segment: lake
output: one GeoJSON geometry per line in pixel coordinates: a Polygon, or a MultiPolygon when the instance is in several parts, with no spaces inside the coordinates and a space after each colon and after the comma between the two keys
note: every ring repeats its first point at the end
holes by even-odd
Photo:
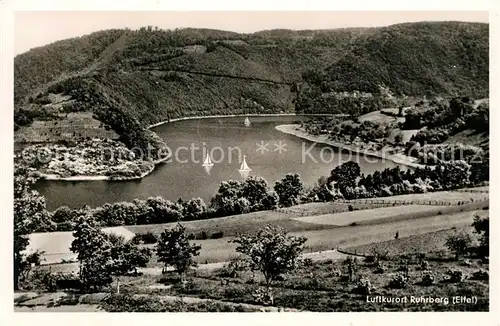
{"type": "Polygon", "coordinates": [[[275,125],[297,123],[308,117],[298,116],[274,116],[272,117],[250,117],[251,126],[245,126],[243,117],[233,117],[187,120],[164,124],[153,129],[167,144],[173,153],[171,162],[158,165],[152,173],[141,180],[127,181],[81,181],[77,182],[59,181],[39,181],[34,187],[46,197],[48,210],[53,210],[63,205],[75,208],[87,205],[94,207],[119,201],[130,201],[136,198],[145,199],[151,196],[161,196],[173,201],[179,198],[188,199],[201,196],[207,203],[217,191],[221,182],[229,180],[240,180],[246,176],[239,173],[242,156],[245,155],[247,164],[252,170],[248,175],[263,177],[272,185],[288,173],[299,173],[307,186],[311,186],[322,176],[327,176],[335,166],[349,160],[355,160],[359,162],[363,173],[369,173],[389,167],[395,167],[396,163],[390,161],[354,154],[344,151],[340,152],[326,145],[317,144],[277,131],[275,125]],[[208,151],[214,166],[208,171],[202,165],[208,151]]]}

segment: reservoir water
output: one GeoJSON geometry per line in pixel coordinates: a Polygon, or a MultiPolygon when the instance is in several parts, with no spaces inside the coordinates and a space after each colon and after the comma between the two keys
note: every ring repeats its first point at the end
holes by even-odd
{"type": "Polygon", "coordinates": [[[250,170],[249,175],[264,177],[271,187],[288,173],[299,173],[306,185],[311,186],[322,176],[327,176],[336,165],[349,160],[358,161],[363,173],[369,173],[389,167],[395,167],[396,163],[386,160],[349,153],[345,150],[341,152],[326,145],[312,143],[291,135],[285,134],[275,129],[276,125],[296,123],[308,118],[301,116],[274,116],[272,117],[250,117],[250,125],[245,125],[243,117],[233,117],[187,120],[164,124],[153,129],[166,142],[173,154],[171,162],[158,165],[152,173],[141,180],[127,181],[81,181],[77,182],[59,181],[40,181],[34,187],[46,197],[48,210],[52,210],[63,205],[75,208],[87,205],[94,207],[119,201],[130,201],[136,198],[145,199],[151,196],[161,196],[173,201],[179,198],[188,199],[195,197],[201,197],[208,203],[211,197],[216,193],[221,182],[229,180],[240,180],[244,177],[238,172],[244,155],[250,170]],[[207,153],[211,154],[211,160],[214,165],[208,168],[202,166],[207,153]]]}

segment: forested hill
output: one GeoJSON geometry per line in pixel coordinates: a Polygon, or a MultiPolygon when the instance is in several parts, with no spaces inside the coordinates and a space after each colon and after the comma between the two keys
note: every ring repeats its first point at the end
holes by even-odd
{"type": "MultiPolygon", "coordinates": [[[[184,29],[169,31],[149,27],[138,30],[107,30],[77,38],[60,41],[43,47],[33,49],[16,57],[14,62],[16,121],[16,127],[29,125],[47,106],[61,100],[61,95],[65,95],[64,111],[89,111],[120,134],[124,119],[129,123],[144,126],[170,118],[193,115],[292,112],[296,110],[314,111],[343,111],[343,106],[331,108],[317,100],[326,98],[325,93],[334,93],[359,91],[379,97],[380,85],[398,95],[430,95],[488,97],[488,24],[449,22],[432,22],[395,25],[381,28],[365,28],[307,31],[273,30],[247,34],[205,29],[184,29]]],[[[365,110],[375,109],[385,102],[376,100],[369,105],[361,105],[365,110]]]]}
{"type": "Polygon", "coordinates": [[[488,87],[489,59],[489,40],[488,25],[484,24],[456,23],[415,23],[397,25],[381,29],[368,37],[359,40],[348,54],[326,69],[325,73],[331,89],[338,90],[373,92],[377,92],[377,85],[384,85],[397,94],[421,95],[448,94],[463,94],[487,97],[488,87]]]}

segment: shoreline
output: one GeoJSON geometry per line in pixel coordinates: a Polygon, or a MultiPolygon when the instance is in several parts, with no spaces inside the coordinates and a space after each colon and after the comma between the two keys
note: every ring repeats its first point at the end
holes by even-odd
{"type": "Polygon", "coordinates": [[[426,166],[415,162],[417,160],[401,154],[386,154],[382,151],[375,151],[363,150],[341,143],[333,141],[328,139],[328,136],[324,135],[318,136],[311,135],[303,130],[299,129],[299,125],[295,124],[283,124],[275,127],[275,129],[286,134],[289,134],[312,142],[326,144],[343,150],[347,150],[351,152],[368,156],[376,157],[384,160],[388,160],[394,163],[403,165],[414,168],[422,168],[426,166]]]}
{"type": "Polygon", "coordinates": [[[40,172],[36,172],[42,180],[53,181],[127,181],[141,179],[150,174],[154,171],[157,165],[164,162],[170,158],[170,156],[151,162],[153,163],[152,167],[148,170],[137,176],[127,177],[123,177],[113,178],[109,176],[101,175],[77,176],[63,177],[56,174],[47,174],[40,172]]]}
{"type": "Polygon", "coordinates": [[[268,114],[242,114],[220,115],[194,116],[185,117],[166,120],[153,124],[147,127],[147,129],[151,129],[171,122],[183,121],[187,120],[206,119],[222,118],[241,117],[269,117],[292,116],[323,116],[327,117],[332,116],[348,116],[345,114],[307,114],[299,113],[301,114],[293,113],[270,113],[268,114]]]}

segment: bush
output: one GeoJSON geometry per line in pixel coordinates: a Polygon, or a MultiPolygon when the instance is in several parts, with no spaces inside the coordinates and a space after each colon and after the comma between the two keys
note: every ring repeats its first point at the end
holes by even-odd
{"type": "Polygon", "coordinates": [[[342,275],[343,275],[341,270],[337,268],[333,268],[335,269],[332,269],[331,274],[332,277],[342,277],[342,275]]]}
{"type": "Polygon", "coordinates": [[[482,270],[478,270],[472,274],[472,279],[479,280],[489,280],[489,275],[488,271],[482,270]]]}
{"type": "Polygon", "coordinates": [[[75,291],[81,290],[82,286],[82,285],[79,278],[77,274],[73,273],[69,274],[61,273],[56,273],[58,274],[54,274],[55,281],[57,286],[57,289],[64,290],[77,290],[75,291]]]}
{"type": "Polygon", "coordinates": [[[180,282],[181,280],[180,276],[176,273],[172,273],[168,272],[165,274],[163,274],[163,275],[158,282],[158,283],[167,285],[172,284],[176,284],[180,282]]]}
{"type": "Polygon", "coordinates": [[[132,240],[133,243],[136,244],[153,244],[158,242],[158,236],[153,233],[149,231],[143,234],[136,234],[132,240]]]}
{"type": "Polygon", "coordinates": [[[399,273],[393,277],[389,283],[389,285],[388,285],[390,288],[399,289],[407,288],[409,285],[409,280],[407,276],[401,273],[399,273]]]}
{"type": "Polygon", "coordinates": [[[447,273],[450,277],[449,276],[449,281],[452,283],[458,283],[463,281],[464,280],[464,276],[462,271],[460,270],[453,270],[449,269],[447,273]]]}
{"type": "Polygon", "coordinates": [[[385,273],[387,269],[386,266],[379,261],[377,261],[376,265],[375,263],[375,268],[374,273],[379,274],[381,274],[385,273]]]}
{"type": "Polygon", "coordinates": [[[50,274],[49,272],[42,270],[35,269],[26,276],[21,280],[20,279],[19,288],[20,288],[24,290],[47,290],[46,281],[50,274]]]}
{"type": "Polygon", "coordinates": [[[99,304],[104,301],[108,298],[110,297],[110,293],[106,293],[100,292],[102,293],[93,293],[81,295],[78,300],[78,303],[82,304],[93,305],[99,304]]]}
{"type": "Polygon", "coordinates": [[[349,205],[348,208],[349,212],[350,212],[354,211],[354,207],[351,205],[349,205]]]}
{"type": "Polygon", "coordinates": [[[203,231],[195,235],[195,239],[198,240],[204,240],[208,239],[208,235],[206,231],[203,231]]]}
{"type": "Polygon", "coordinates": [[[410,266],[408,262],[406,261],[402,261],[398,269],[398,271],[403,273],[407,278],[410,270],[410,266]]]}
{"type": "Polygon", "coordinates": [[[222,277],[227,277],[234,278],[239,276],[239,273],[248,269],[248,262],[244,259],[240,257],[233,259],[228,263],[225,264],[223,268],[220,269],[218,275],[222,277]]]}
{"type": "Polygon", "coordinates": [[[156,297],[151,296],[145,297],[133,297],[129,295],[121,294],[115,294],[117,295],[112,295],[104,301],[101,305],[103,309],[109,312],[167,312],[167,307],[156,297]]]}
{"type": "Polygon", "coordinates": [[[313,260],[310,258],[305,258],[300,261],[302,267],[307,268],[309,268],[313,266],[313,260]]]}
{"type": "Polygon", "coordinates": [[[267,289],[266,289],[259,287],[252,293],[253,298],[257,303],[265,305],[269,305],[272,304],[273,299],[272,296],[267,289]]]}
{"type": "Polygon", "coordinates": [[[420,269],[423,270],[428,270],[429,268],[429,262],[426,260],[422,260],[420,263],[420,269]]]}
{"type": "Polygon", "coordinates": [[[462,266],[464,266],[468,267],[472,265],[471,261],[468,259],[462,259],[464,260],[460,260],[459,264],[462,266]]]}
{"type": "Polygon", "coordinates": [[[489,217],[481,217],[477,215],[475,216],[474,217],[474,221],[472,225],[474,227],[475,233],[476,233],[480,236],[480,240],[479,253],[482,257],[488,257],[489,255],[489,217]]]}
{"type": "Polygon", "coordinates": [[[357,283],[355,289],[354,287],[353,292],[359,294],[363,295],[367,295],[371,294],[374,289],[375,289],[368,278],[361,278],[357,283]]]}
{"type": "Polygon", "coordinates": [[[455,256],[457,260],[462,256],[468,251],[472,244],[472,240],[470,235],[466,232],[462,232],[460,233],[456,233],[447,238],[445,245],[449,250],[455,253],[455,256]]]}
{"type": "Polygon", "coordinates": [[[436,278],[433,272],[431,271],[427,271],[423,273],[422,280],[422,285],[429,286],[435,283],[436,278]]]}
{"type": "Polygon", "coordinates": [[[224,234],[223,231],[217,231],[219,232],[212,233],[210,237],[210,239],[218,239],[223,238],[224,234]]]}

